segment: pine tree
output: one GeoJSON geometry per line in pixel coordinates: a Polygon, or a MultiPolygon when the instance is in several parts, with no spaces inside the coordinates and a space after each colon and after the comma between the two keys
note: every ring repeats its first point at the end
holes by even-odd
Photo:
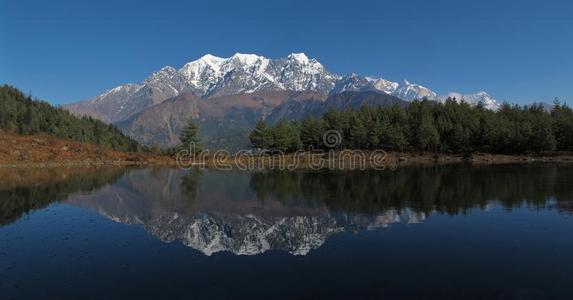
{"type": "Polygon", "coordinates": [[[430,150],[435,152],[440,143],[440,137],[438,132],[436,128],[432,122],[428,119],[424,119],[418,129],[418,134],[416,140],[421,150],[430,150]]]}
{"type": "Polygon", "coordinates": [[[272,135],[271,128],[265,120],[261,119],[257,121],[252,132],[250,133],[249,138],[253,147],[255,148],[268,149],[272,146],[272,135]]]}
{"type": "Polygon", "coordinates": [[[193,119],[190,117],[186,126],[182,131],[179,137],[181,143],[180,147],[186,149],[191,149],[193,155],[198,152],[201,151],[202,147],[201,141],[199,136],[197,127],[193,119]]]}
{"type": "Polygon", "coordinates": [[[555,150],[557,142],[554,134],[553,127],[553,120],[549,114],[545,110],[541,105],[534,105],[529,108],[529,116],[528,118],[530,121],[532,129],[532,134],[529,140],[530,144],[530,150],[537,151],[550,151],[555,150]]]}
{"type": "Polygon", "coordinates": [[[540,105],[528,106],[511,105],[504,103],[498,111],[486,110],[482,105],[472,106],[465,102],[458,102],[453,99],[448,99],[445,104],[428,101],[412,101],[406,108],[397,106],[387,107],[362,107],[357,110],[351,109],[339,111],[330,110],[320,117],[304,119],[301,124],[282,120],[273,127],[259,122],[250,137],[253,145],[263,145],[285,151],[295,151],[302,144],[305,149],[319,149],[323,147],[322,136],[326,130],[337,130],[342,135],[343,141],[341,148],[364,149],[375,149],[379,148],[397,150],[407,149],[429,151],[445,151],[453,153],[464,153],[474,151],[482,151],[490,153],[505,153],[512,154],[558,150],[573,150],[573,109],[556,101],[550,114],[540,105]]]}
{"type": "Polygon", "coordinates": [[[349,127],[349,140],[346,144],[347,147],[351,149],[365,149],[367,145],[368,139],[368,129],[365,125],[361,118],[356,115],[351,117],[349,127]]]}
{"type": "Polygon", "coordinates": [[[558,99],[555,99],[553,108],[551,112],[551,115],[554,121],[554,130],[557,143],[558,150],[573,150],[573,110],[569,107],[564,104],[561,104],[558,99]]]}
{"type": "Polygon", "coordinates": [[[272,129],[272,141],[273,139],[272,148],[277,150],[285,152],[291,148],[293,139],[292,135],[292,131],[289,122],[285,119],[280,119],[275,125],[272,129]]]}
{"type": "Polygon", "coordinates": [[[299,122],[293,121],[289,123],[289,147],[288,151],[292,151],[293,152],[297,150],[303,149],[303,145],[301,141],[301,137],[300,135],[302,126],[299,122]]]}

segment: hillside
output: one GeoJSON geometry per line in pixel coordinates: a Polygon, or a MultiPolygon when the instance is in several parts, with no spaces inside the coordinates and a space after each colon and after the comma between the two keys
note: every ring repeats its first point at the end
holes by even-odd
{"type": "Polygon", "coordinates": [[[324,115],[328,110],[335,110],[356,109],[363,106],[376,107],[388,107],[396,105],[402,107],[406,107],[410,103],[399,98],[384,93],[373,91],[356,92],[346,91],[341,93],[332,95],[323,101],[309,100],[304,101],[294,100],[286,101],[274,109],[267,119],[269,122],[273,123],[281,119],[301,121],[308,116],[316,117],[324,115]]]}
{"type": "Polygon", "coordinates": [[[307,116],[321,116],[329,110],[355,109],[363,106],[382,107],[397,105],[402,107],[406,106],[408,102],[387,94],[373,91],[359,92],[345,92],[333,95],[325,99],[325,95],[313,92],[282,91],[284,92],[261,92],[218,97],[207,99],[199,99],[191,94],[186,94],[167,100],[160,104],[149,108],[133,116],[127,120],[117,124],[119,128],[141,143],[148,146],[157,145],[164,147],[173,146],[179,142],[178,136],[190,116],[197,120],[198,127],[205,146],[211,149],[224,149],[233,150],[248,147],[249,143],[248,135],[257,121],[262,118],[274,123],[280,119],[301,120],[307,116]]]}
{"type": "Polygon", "coordinates": [[[124,121],[116,124],[120,129],[143,144],[148,146],[157,145],[164,147],[176,145],[179,141],[178,136],[190,117],[196,119],[203,142],[206,147],[213,149],[223,148],[228,149],[234,149],[248,146],[248,134],[258,119],[270,115],[276,107],[287,101],[324,101],[324,96],[314,92],[303,92],[282,91],[278,92],[261,92],[218,97],[207,99],[199,99],[192,94],[188,93],[167,100],[160,104],[148,108],[124,121]]]}
{"type": "Polygon", "coordinates": [[[27,135],[11,134],[0,132],[0,166],[31,166],[48,165],[52,166],[71,165],[108,165],[112,164],[125,165],[131,165],[145,163],[169,162],[170,158],[149,153],[141,152],[129,152],[114,150],[107,146],[77,142],[69,139],[57,138],[44,133],[39,134],[27,135]]]}
{"type": "Polygon", "coordinates": [[[126,136],[115,127],[89,117],[76,117],[66,110],[61,108],[56,108],[45,102],[35,100],[13,87],[6,85],[0,86],[0,131],[13,134],[24,135],[40,134],[41,133],[54,137],[68,139],[82,143],[91,143],[109,147],[111,149],[119,151],[137,151],[141,149],[140,145],[132,139],[126,136]]]}

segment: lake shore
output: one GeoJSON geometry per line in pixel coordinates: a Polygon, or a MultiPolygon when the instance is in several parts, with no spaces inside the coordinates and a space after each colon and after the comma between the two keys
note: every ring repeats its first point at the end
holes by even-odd
{"type": "Polygon", "coordinates": [[[421,152],[383,152],[383,154],[366,151],[353,152],[341,151],[318,153],[306,153],[299,155],[292,154],[267,156],[255,155],[234,155],[230,154],[209,156],[200,161],[185,159],[177,161],[176,157],[152,153],[139,153],[115,151],[103,146],[81,143],[69,140],[59,139],[46,135],[23,136],[19,135],[2,133],[0,137],[0,168],[32,168],[126,166],[151,166],[182,167],[202,166],[210,168],[233,168],[238,169],[261,168],[274,168],[287,167],[291,169],[327,168],[350,169],[387,167],[392,168],[411,165],[423,165],[453,163],[490,164],[536,162],[573,163],[573,152],[556,152],[540,154],[522,155],[510,155],[479,153],[474,153],[470,155],[421,152]],[[324,167],[317,167],[317,162],[322,163],[324,167]],[[354,155],[359,152],[363,157],[354,155]]]}
{"type": "Polygon", "coordinates": [[[25,167],[37,168],[50,167],[57,167],[102,166],[106,165],[129,166],[147,164],[164,164],[173,159],[169,157],[151,153],[126,152],[113,150],[109,147],[98,145],[57,138],[46,134],[37,134],[27,136],[0,132],[0,166],[5,168],[10,167],[14,168],[25,167]]]}
{"type": "Polygon", "coordinates": [[[554,153],[542,155],[509,155],[478,153],[470,155],[397,152],[387,152],[385,156],[376,160],[370,159],[368,151],[364,159],[359,159],[355,157],[344,156],[344,151],[323,154],[306,154],[297,156],[292,154],[281,156],[237,156],[231,155],[218,157],[208,156],[201,160],[184,160],[183,163],[177,161],[176,157],[144,153],[121,153],[114,156],[96,155],[85,158],[77,158],[73,157],[62,160],[51,160],[47,159],[11,161],[0,161],[0,168],[6,169],[15,168],[90,168],[113,167],[141,167],[150,166],[175,168],[180,167],[188,168],[195,167],[201,167],[217,169],[237,169],[241,170],[256,169],[329,169],[351,170],[358,169],[374,169],[395,168],[407,166],[459,163],[466,163],[477,165],[518,163],[573,163],[573,153],[554,153]]]}
{"type": "Polygon", "coordinates": [[[282,156],[260,157],[242,156],[238,157],[232,156],[216,160],[207,158],[204,162],[205,167],[248,169],[258,168],[277,169],[321,169],[338,169],[342,170],[398,168],[408,166],[459,163],[466,163],[477,165],[519,163],[535,163],[539,162],[550,163],[573,163],[573,153],[554,153],[543,155],[508,155],[477,153],[471,155],[422,153],[406,152],[386,152],[384,156],[377,157],[371,152],[362,152],[364,157],[350,155],[351,152],[340,151],[322,154],[306,154],[298,156],[291,154],[282,156]],[[321,162],[323,167],[317,167],[317,162],[321,162]]]}

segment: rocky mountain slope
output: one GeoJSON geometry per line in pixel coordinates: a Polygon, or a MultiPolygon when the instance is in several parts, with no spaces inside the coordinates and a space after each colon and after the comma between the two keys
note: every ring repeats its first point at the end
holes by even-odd
{"type": "Polygon", "coordinates": [[[196,119],[205,146],[211,148],[224,148],[228,149],[239,148],[248,146],[248,135],[252,127],[259,118],[264,118],[271,114],[281,103],[288,101],[323,101],[325,96],[315,92],[308,92],[282,91],[280,92],[262,92],[216,97],[208,99],[197,98],[191,94],[186,94],[167,100],[160,104],[149,108],[117,124],[119,128],[145,145],[173,146],[179,142],[178,136],[180,131],[184,128],[190,116],[196,119]]]}
{"type": "Polygon", "coordinates": [[[273,123],[282,118],[293,120],[301,120],[307,115],[318,116],[323,114],[330,109],[339,109],[358,108],[363,105],[376,106],[385,106],[396,105],[405,106],[407,102],[393,96],[376,92],[346,92],[332,95],[327,98],[322,94],[317,92],[302,92],[284,91],[282,92],[262,92],[225,96],[206,99],[199,99],[189,94],[185,94],[165,101],[160,104],[145,110],[117,124],[121,130],[146,145],[172,146],[178,143],[178,133],[186,126],[187,119],[191,116],[196,119],[202,138],[204,146],[213,149],[225,148],[231,150],[236,150],[250,147],[248,136],[257,120],[263,117],[273,123]]]}

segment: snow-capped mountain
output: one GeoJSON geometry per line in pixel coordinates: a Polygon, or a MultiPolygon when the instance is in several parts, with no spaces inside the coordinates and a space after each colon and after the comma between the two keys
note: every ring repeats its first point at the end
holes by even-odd
{"type": "MultiPolygon", "coordinates": [[[[188,63],[178,70],[168,66],[152,74],[141,83],[121,85],[91,99],[64,106],[69,110],[78,114],[89,115],[113,123],[124,120],[149,107],[160,103],[167,99],[186,93],[191,93],[200,98],[209,98],[239,94],[274,91],[310,91],[330,95],[348,91],[373,91],[382,92],[406,100],[422,99],[439,100],[437,93],[423,86],[405,81],[398,83],[379,78],[366,77],[355,74],[342,76],[331,73],[316,59],[307,57],[304,53],[293,53],[284,58],[272,59],[253,54],[242,54],[238,53],[228,58],[222,58],[208,54],[194,61],[188,63]]],[[[490,105],[485,107],[494,107],[496,103],[493,98],[479,94],[465,95],[464,99],[472,103],[480,99],[487,100],[490,105]]]]}
{"type": "Polygon", "coordinates": [[[373,86],[376,90],[381,91],[387,94],[393,95],[398,89],[400,87],[399,83],[394,82],[390,81],[380,78],[365,77],[373,86]]]}
{"type": "Polygon", "coordinates": [[[476,104],[481,103],[485,108],[495,110],[500,107],[499,103],[492,97],[484,91],[481,91],[475,94],[470,94],[450,93],[446,95],[439,96],[436,100],[441,102],[445,102],[449,98],[454,99],[459,102],[460,101],[465,101],[473,105],[478,105],[476,104]]]}
{"type": "Polygon", "coordinates": [[[380,78],[364,77],[353,73],[339,78],[334,87],[330,92],[330,94],[336,94],[348,91],[358,92],[369,91],[375,91],[382,92],[409,101],[426,98],[432,100],[437,99],[437,94],[433,91],[423,86],[404,80],[401,84],[380,78]]]}
{"type": "Polygon", "coordinates": [[[404,79],[403,84],[399,85],[397,89],[391,94],[405,100],[410,100],[428,98],[426,99],[432,100],[436,99],[437,95],[435,92],[421,85],[417,84],[414,84],[404,79]]]}
{"type": "MultiPolygon", "coordinates": [[[[339,78],[336,82],[333,89],[328,93],[333,94],[337,94],[341,93],[345,91],[354,91],[358,92],[367,91],[382,91],[382,89],[378,89],[375,85],[375,79],[364,77],[354,73],[352,73],[339,78]]],[[[390,94],[394,91],[391,89],[386,89],[388,90],[383,92],[390,94]]]]}
{"type": "Polygon", "coordinates": [[[71,111],[92,116],[113,123],[124,120],[148,107],[158,104],[167,99],[186,93],[192,93],[199,98],[209,98],[230,95],[270,91],[313,91],[326,94],[333,88],[339,76],[330,73],[316,59],[310,59],[304,54],[291,54],[284,58],[276,59],[269,59],[259,55],[238,53],[228,58],[222,58],[207,54],[199,59],[186,64],[178,70],[168,66],[154,73],[142,82],[138,84],[128,84],[114,88],[92,99],[65,106],[71,111]]]}
{"type": "Polygon", "coordinates": [[[206,55],[199,59],[183,66],[179,71],[182,77],[188,84],[190,89],[197,95],[203,97],[211,97],[263,91],[289,90],[296,91],[311,91],[328,92],[339,77],[330,73],[315,59],[310,59],[304,54],[292,54],[282,59],[270,59],[252,54],[242,54],[238,53],[229,58],[222,58],[211,55],[206,55]]]}

